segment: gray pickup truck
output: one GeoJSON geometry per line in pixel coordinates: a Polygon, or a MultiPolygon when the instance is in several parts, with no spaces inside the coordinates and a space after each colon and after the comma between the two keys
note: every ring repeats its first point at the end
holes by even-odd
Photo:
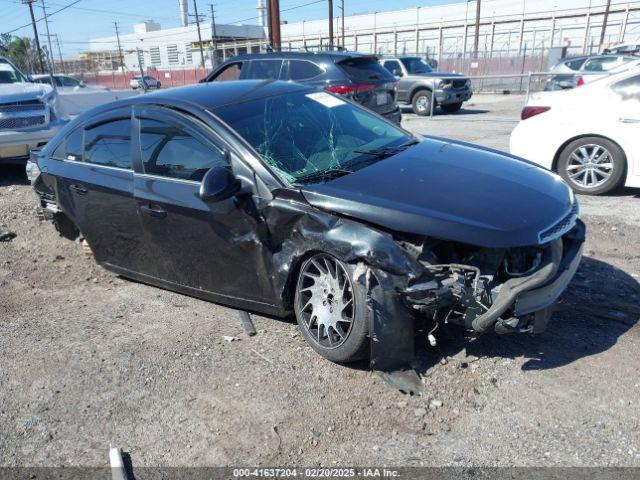
{"type": "Polygon", "coordinates": [[[379,60],[382,65],[399,79],[397,102],[412,105],[414,113],[423,116],[430,115],[433,96],[433,89],[435,85],[435,106],[440,106],[445,113],[455,113],[460,109],[463,103],[471,98],[473,92],[470,79],[459,74],[438,72],[434,71],[431,66],[419,57],[401,56],[403,57],[384,57],[379,60]]]}

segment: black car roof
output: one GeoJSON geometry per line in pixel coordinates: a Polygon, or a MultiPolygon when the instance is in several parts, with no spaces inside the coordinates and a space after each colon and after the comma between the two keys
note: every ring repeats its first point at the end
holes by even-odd
{"type": "Polygon", "coordinates": [[[209,110],[230,104],[289,93],[310,90],[309,86],[289,82],[269,80],[240,80],[232,81],[204,83],[167,89],[123,99],[99,106],[81,115],[82,118],[88,118],[100,113],[119,107],[140,104],[146,104],[173,105],[177,103],[185,102],[209,110]]]}
{"type": "Polygon", "coordinates": [[[375,55],[367,55],[355,52],[343,51],[320,51],[316,52],[312,51],[287,51],[285,52],[265,52],[246,54],[242,54],[232,57],[229,61],[249,60],[260,59],[267,59],[271,58],[276,59],[308,59],[313,60],[328,59],[334,62],[339,62],[348,58],[375,57],[375,55]]]}

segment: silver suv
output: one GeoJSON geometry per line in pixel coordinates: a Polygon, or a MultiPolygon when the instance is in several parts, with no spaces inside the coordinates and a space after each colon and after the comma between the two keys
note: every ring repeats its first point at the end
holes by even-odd
{"type": "Polygon", "coordinates": [[[399,84],[397,101],[401,103],[412,105],[414,113],[423,116],[430,115],[432,108],[433,92],[435,88],[435,103],[433,107],[438,106],[446,113],[456,113],[462,106],[463,102],[469,100],[473,94],[470,79],[459,74],[438,72],[434,71],[432,67],[420,57],[384,57],[379,62],[394,75],[398,78],[399,84]]]}

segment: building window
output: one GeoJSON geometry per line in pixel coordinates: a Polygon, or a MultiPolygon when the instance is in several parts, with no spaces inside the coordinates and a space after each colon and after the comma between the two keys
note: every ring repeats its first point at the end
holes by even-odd
{"type": "Polygon", "coordinates": [[[168,60],[169,64],[178,64],[178,52],[177,45],[168,45],[167,48],[167,52],[168,60]]]}
{"type": "Polygon", "coordinates": [[[185,46],[186,58],[186,63],[191,64],[193,61],[193,52],[192,48],[188,45],[185,46]]]}
{"type": "Polygon", "coordinates": [[[156,66],[160,65],[161,63],[160,51],[159,47],[153,47],[151,48],[150,49],[150,57],[151,65],[156,66]]]}

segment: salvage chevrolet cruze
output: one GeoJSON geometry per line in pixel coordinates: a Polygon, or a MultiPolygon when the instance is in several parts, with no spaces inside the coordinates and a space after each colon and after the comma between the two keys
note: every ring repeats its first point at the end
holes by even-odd
{"type": "Polygon", "coordinates": [[[574,274],[581,258],[584,230],[572,192],[558,176],[524,160],[484,148],[435,137],[417,137],[343,98],[295,84],[276,82],[241,81],[179,88],[119,101],[93,110],[75,119],[40,152],[34,152],[27,169],[44,211],[65,237],[84,237],[99,264],[125,277],[241,309],[283,316],[294,313],[305,338],[318,353],[338,363],[368,358],[377,369],[395,369],[412,361],[418,325],[458,324],[473,332],[537,332],[544,329],[552,306],[574,274]]]}

